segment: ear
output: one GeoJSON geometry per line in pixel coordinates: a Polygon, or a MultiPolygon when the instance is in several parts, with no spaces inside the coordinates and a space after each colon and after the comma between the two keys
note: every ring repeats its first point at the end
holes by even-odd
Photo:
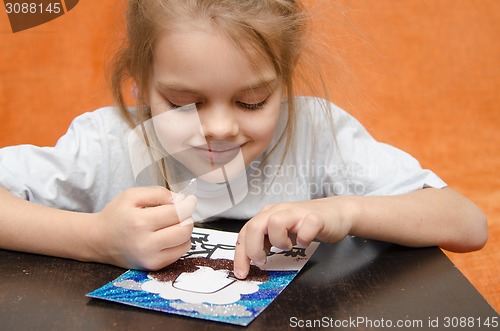
{"type": "Polygon", "coordinates": [[[134,85],[132,86],[130,91],[131,95],[134,100],[138,100],[140,96],[140,92],[138,86],[136,84],[132,84],[134,85]]]}
{"type": "Polygon", "coordinates": [[[149,107],[150,105],[150,100],[148,91],[141,90],[137,85],[138,84],[134,83],[131,88],[130,92],[132,97],[136,102],[137,103],[143,104],[149,107]]]}

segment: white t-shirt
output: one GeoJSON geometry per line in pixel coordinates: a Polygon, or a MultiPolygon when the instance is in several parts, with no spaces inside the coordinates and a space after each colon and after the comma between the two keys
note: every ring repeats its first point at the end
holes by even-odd
{"type": "MultiPolygon", "coordinates": [[[[337,195],[392,195],[408,193],[426,187],[444,188],[446,184],[432,172],[422,168],[416,159],[401,150],[374,140],[359,122],[343,110],[321,99],[299,96],[296,101],[297,118],[294,137],[291,142],[291,147],[282,161],[284,144],[280,144],[265,160],[261,157],[248,166],[245,174],[231,181],[231,185],[211,185],[197,179],[198,203],[195,220],[201,220],[214,215],[243,219],[252,217],[265,205],[282,201],[298,201],[337,195]],[[231,204],[221,207],[228,196],[228,187],[230,188],[231,204]]],[[[122,191],[138,185],[132,167],[128,137],[132,130],[117,108],[107,107],[80,116],[75,119],[67,132],[57,143],[55,147],[40,147],[29,145],[12,146],[0,149],[0,185],[17,196],[33,202],[61,209],[88,212],[100,211],[122,191]]],[[[283,115],[272,146],[276,141],[285,124],[287,103],[283,103],[283,115]]]]}

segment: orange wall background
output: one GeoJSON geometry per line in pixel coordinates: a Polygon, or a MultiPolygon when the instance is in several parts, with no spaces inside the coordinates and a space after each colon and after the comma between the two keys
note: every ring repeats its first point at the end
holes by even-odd
{"type": "MultiPolygon", "coordinates": [[[[332,15],[333,28],[321,26],[322,30],[335,40],[335,48],[350,66],[354,93],[335,93],[335,102],[356,115],[376,138],[404,149],[419,159],[424,167],[431,168],[453,188],[476,202],[486,213],[489,219],[490,239],[484,250],[465,254],[446,253],[458,267],[494,307],[500,312],[500,175],[500,106],[500,0],[342,0],[336,1],[337,9],[332,15]]],[[[111,103],[105,76],[106,65],[117,46],[123,23],[123,5],[114,0],[81,1],[75,8],[58,19],[25,31],[12,34],[5,11],[0,13],[0,147],[17,144],[53,145],[66,130],[72,119],[79,114],[111,103]]]]}

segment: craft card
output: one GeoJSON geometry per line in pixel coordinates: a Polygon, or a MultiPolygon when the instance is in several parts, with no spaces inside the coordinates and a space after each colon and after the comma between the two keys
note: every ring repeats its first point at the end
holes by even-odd
{"type": "Polygon", "coordinates": [[[249,276],[243,282],[232,275],[235,245],[237,238],[237,233],[195,228],[191,239],[193,247],[183,258],[162,270],[155,272],[148,272],[133,270],[128,271],[115,280],[88,294],[87,296],[121,303],[138,307],[203,319],[245,326],[258,316],[284,289],[293,279],[315,251],[319,243],[313,242],[307,249],[295,248],[289,251],[271,250],[268,257],[268,261],[262,270],[252,265],[249,276]]]}

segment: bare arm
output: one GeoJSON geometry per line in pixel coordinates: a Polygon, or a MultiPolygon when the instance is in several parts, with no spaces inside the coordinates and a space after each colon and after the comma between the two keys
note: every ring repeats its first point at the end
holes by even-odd
{"type": "Polygon", "coordinates": [[[439,189],[427,188],[403,195],[374,197],[366,196],[339,196],[309,201],[275,204],[265,208],[244,226],[239,235],[235,256],[235,274],[241,278],[246,277],[251,259],[258,265],[266,262],[266,242],[281,249],[290,249],[292,245],[292,237],[296,237],[297,245],[306,247],[315,238],[327,242],[335,242],[341,240],[347,235],[351,235],[390,242],[413,247],[437,246],[450,251],[464,252],[480,249],[487,241],[487,223],[484,215],[477,206],[464,197],[450,189],[439,189]]]}
{"type": "Polygon", "coordinates": [[[189,219],[195,204],[195,199],[186,199],[179,203],[176,208],[171,204],[172,198],[171,193],[163,188],[137,188],[126,191],[115,199],[101,212],[92,214],[66,211],[46,207],[17,198],[0,187],[0,248],[68,258],[83,261],[92,261],[112,264],[127,268],[159,269],[176,260],[190,248],[190,237],[193,223],[179,223],[179,219],[189,219]],[[176,215],[178,210],[182,210],[183,215],[176,215]]]}
{"type": "Polygon", "coordinates": [[[0,187],[0,247],[4,249],[36,253],[70,258],[85,261],[91,260],[91,253],[88,245],[90,241],[88,228],[93,221],[93,214],[88,214],[64,211],[50,208],[33,203],[17,198],[4,189],[0,187]]]}
{"type": "Polygon", "coordinates": [[[463,252],[476,250],[483,247],[487,239],[487,224],[485,216],[478,207],[469,200],[449,188],[441,189],[426,188],[409,194],[397,196],[369,197],[358,197],[352,199],[354,209],[353,222],[350,233],[352,235],[392,242],[408,246],[438,246],[449,251],[463,252]]]}

